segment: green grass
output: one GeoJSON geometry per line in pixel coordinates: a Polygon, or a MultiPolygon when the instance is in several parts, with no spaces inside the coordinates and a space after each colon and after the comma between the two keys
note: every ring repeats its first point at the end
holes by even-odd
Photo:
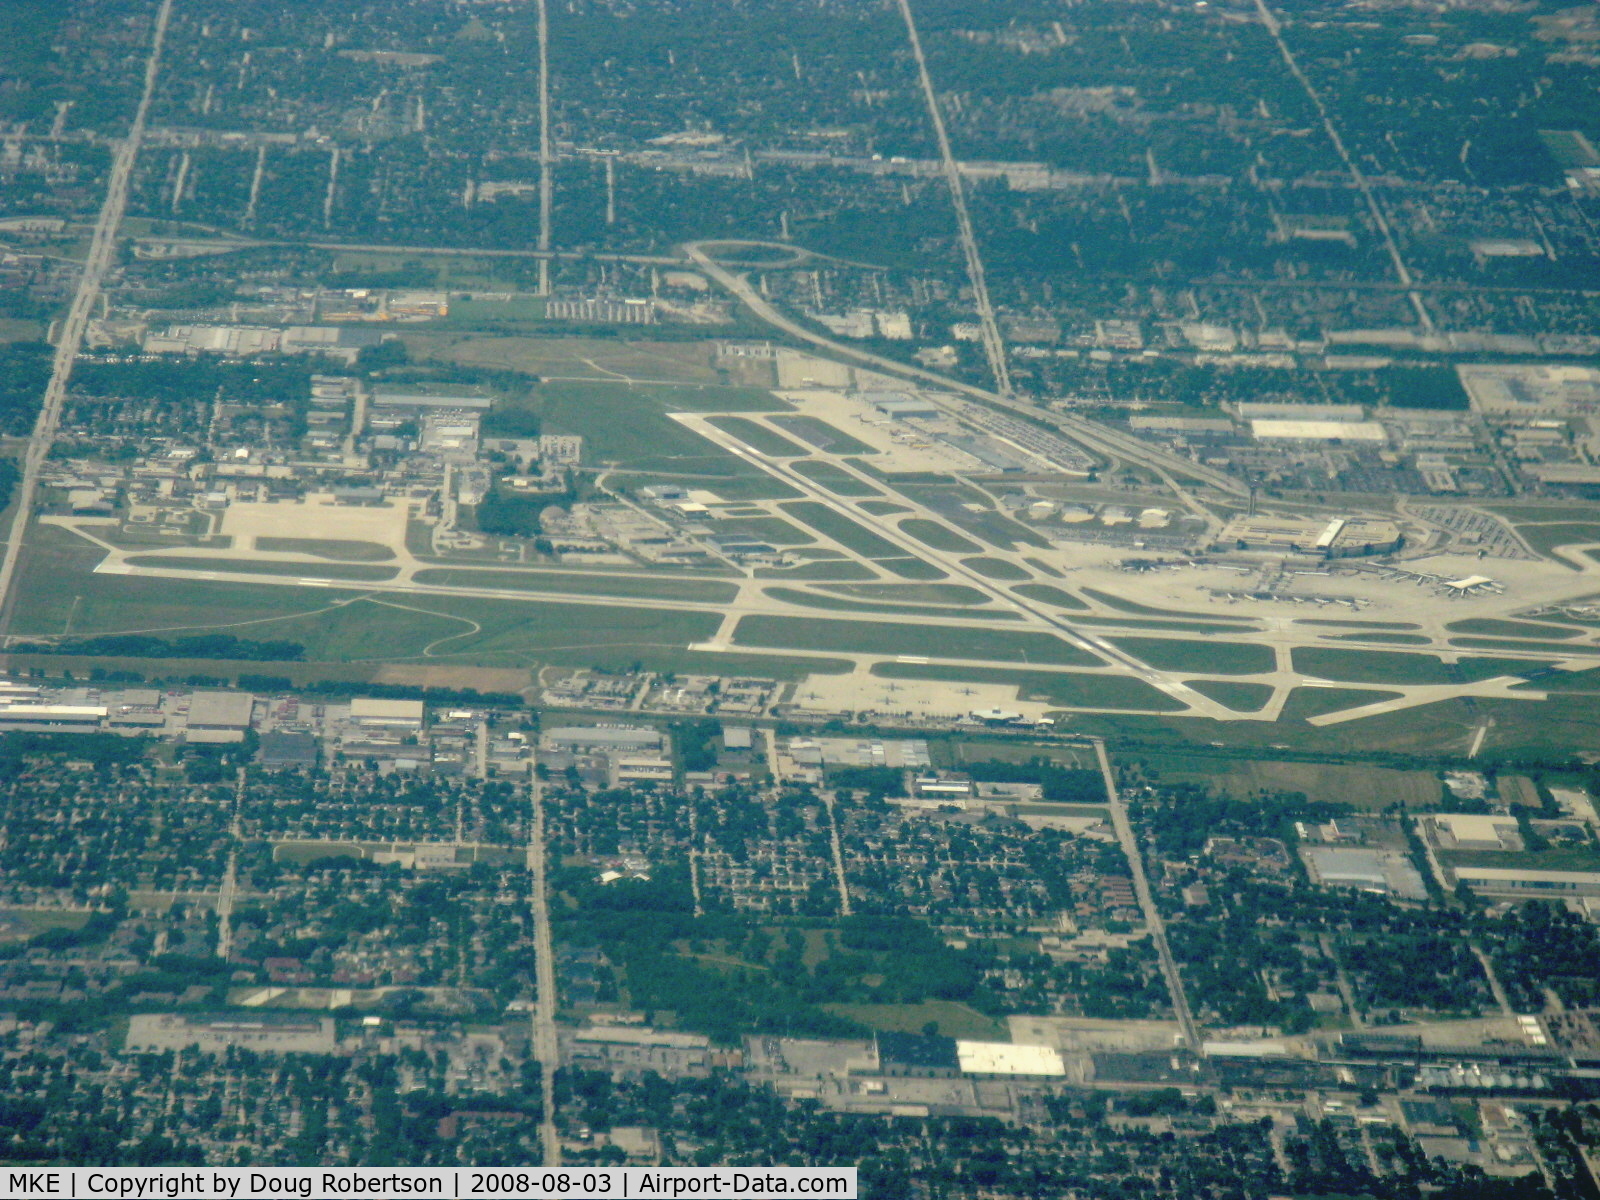
{"type": "Polygon", "coordinates": [[[903,476],[892,481],[897,490],[936,516],[996,549],[1013,550],[1023,547],[1050,548],[1048,539],[998,511],[992,496],[984,490],[946,478],[930,483],[915,482],[903,476]]]}
{"type": "Polygon", "coordinates": [[[982,547],[957,534],[935,521],[919,518],[903,520],[897,527],[904,533],[938,551],[967,554],[981,553],[982,547]]]}
{"type": "Polygon", "coordinates": [[[935,680],[951,682],[995,683],[1019,687],[1022,698],[1070,708],[1103,708],[1117,710],[1157,712],[1175,712],[1185,709],[1183,704],[1141,680],[1126,675],[1031,671],[1011,669],[889,662],[881,662],[872,667],[872,674],[889,678],[935,680]]]}
{"type": "Polygon", "coordinates": [[[47,330],[43,323],[35,321],[10,318],[0,318],[0,342],[40,342],[44,340],[47,330]]]}
{"type": "Polygon", "coordinates": [[[857,505],[862,511],[875,516],[888,516],[911,512],[912,510],[906,506],[888,501],[874,500],[864,500],[857,505]]]}
{"type": "Polygon", "coordinates": [[[1441,803],[1442,785],[1432,771],[1394,769],[1356,764],[1280,761],[1269,758],[1221,758],[1200,763],[1188,756],[1153,754],[1146,759],[1146,766],[1164,783],[1191,783],[1215,789],[1242,800],[1263,792],[1299,792],[1312,799],[1349,804],[1358,809],[1378,809],[1400,802],[1414,810],[1438,809],[1441,803]]]}
{"type": "Polygon", "coordinates": [[[879,453],[875,448],[846,433],[827,422],[813,417],[801,415],[781,415],[771,419],[772,423],[800,438],[826,453],[841,455],[874,454],[879,453]]]}
{"type": "Polygon", "coordinates": [[[1066,610],[1077,611],[1087,610],[1089,606],[1077,597],[1062,589],[1046,584],[1029,583],[1019,585],[1011,590],[1025,598],[1066,610]]]}
{"type": "Polygon", "coordinates": [[[864,584],[829,587],[824,590],[846,596],[874,600],[898,601],[908,603],[959,605],[980,605],[988,603],[989,598],[978,590],[962,584],[892,584],[864,584]]]}
{"type": "Polygon", "coordinates": [[[1304,686],[1292,689],[1280,714],[1280,722],[1303,721],[1313,717],[1377,703],[1386,700],[1396,698],[1402,694],[1388,691],[1346,688],[1304,686]]]}
{"type": "Polygon", "coordinates": [[[1574,521],[1557,523],[1517,525],[1517,530],[1532,549],[1542,554],[1549,554],[1556,548],[1569,545],[1600,542],[1600,523],[1594,522],[1574,521]]]}
{"type": "Polygon", "coordinates": [[[633,493],[644,487],[665,484],[678,484],[710,490],[723,499],[729,501],[780,500],[798,497],[800,493],[789,485],[764,472],[749,475],[708,477],[691,473],[677,473],[655,474],[618,471],[608,477],[606,486],[614,490],[633,493]]]}
{"type": "Polygon", "coordinates": [[[907,615],[920,615],[932,618],[972,618],[1013,621],[1020,619],[1015,613],[997,610],[969,610],[854,600],[770,586],[767,590],[768,597],[807,607],[841,612],[907,615]]]}
{"type": "Polygon", "coordinates": [[[1347,642],[1376,643],[1394,645],[1425,646],[1432,644],[1432,639],[1424,635],[1400,633],[1372,632],[1368,633],[1349,633],[1333,635],[1331,640],[1347,642]]]}
{"type": "Polygon", "coordinates": [[[386,562],[394,559],[395,553],[388,547],[377,543],[355,540],[267,537],[256,537],[255,549],[265,552],[301,553],[344,562],[386,562]]]}
{"type": "Polygon", "coordinates": [[[1490,618],[1471,618],[1448,623],[1445,628],[1451,632],[1507,638],[1559,639],[1582,637],[1582,629],[1562,625],[1490,618]]]}
{"type": "Polygon", "coordinates": [[[1567,847],[1554,847],[1539,851],[1522,851],[1458,850],[1436,849],[1435,853],[1442,866],[1590,872],[1600,871],[1600,852],[1590,847],[1571,846],[1567,847]]]}
{"type": "Polygon", "coordinates": [[[1292,659],[1295,670],[1309,676],[1344,682],[1415,685],[1461,683],[1531,671],[1550,664],[1531,660],[1484,658],[1464,658],[1454,665],[1431,655],[1375,650],[1346,649],[1318,646],[1293,648],[1292,659]]]}
{"type": "Polygon", "coordinates": [[[792,457],[801,458],[809,456],[811,451],[753,420],[737,417],[711,417],[708,423],[742,441],[761,454],[769,457],[782,458],[792,457]]]}
{"type": "Polygon", "coordinates": [[[1253,683],[1217,680],[1198,679],[1186,681],[1189,687],[1213,700],[1236,712],[1247,713],[1257,712],[1263,709],[1271,698],[1274,689],[1269,685],[1253,683]]]}
{"type": "Polygon", "coordinates": [[[779,505],[782,511],[865,558],[874,559],[892,559],[907,557],[904,550],[850,519],[817,501],[795,501],[779,505]]]}
{"type": "Polygon", "coordinates": [[[792,568],[757,568],[755,578],[766,580],[809,581],[850,581],[871,579],[875,577],[873,572],[859,563],[843,560],[806,562],[792,568]]]}
{"type": "Polygon", "coordinates": [[[485,434],[505,436],[518,420],[534,420],[543,432],[581,435],[587,439],[586,458],[595,461],[616,461],[635,471],[735,476],[757,474],[760,470],[669,418],[670,411],[781,411],[788,407],[770,394],[759,390],[688,385],[631,385],[623,383],[552,382],[539,385],[531,395],[498,401],[485,422],[485,434]]]}
{"type": "Polygon", "coordinates": [[[882,491],[850,474],[832,463],[816,461],[804,461],[793,464],[793,470],[835,494],[846,497],[874,497],[883,495],[882,491]]]}
{"type": "Polygon", "coordinates": [[[1353,628],[1365,628],[1391,630],[1414,630],[1421,627],[1417,624],[1405,622],[1393,622],[1360,620],[1314,619],[1298,618],[1293,621],[1293,624],[1318,627],[1353,628]]]}
{"type": "Polygon", "coordinates": [[[761,516],[744,518],[724,518],[714,522],[713,531],[719,534],[738,534],[752,536],[776,547],[788,547],[814,544],[816,539],[792,523],[776,517],[761,516]]]}
{"type": "Polygon", "coordinates": [[[737,585],[713,581],[678,578],[666,574],[650,578],[576,572],[497,570],[461,568],[431,568],[416,571],[415,582],[441,586],[556,592],[628,598],[676,600],[726,605],[738,595],[737,585]]]}
{"type": "Polygon", "coordinates": [[[902,557],[900,558],[877,560],[879,566],[904,579],[933,582],[947,578],[947,572],[918,558],[902,557]]]}
{"type": "Polygon", "coordinates": [[[756,615],[741,618],[732,640],[739,645],[828,652],[982,659],[990,661],[1062,665],[1098,665],[1098,658],[1046,633],[970,628],[930,622],[905,624],[756,615]]]}
{"type": "Polygon", "coordinates": [[[917,1004],[829,1004],[821,1006],[827,1011],[872,1029],[887,1032],[921,1033],[931,1022],[943,1036],[979,1041],[1008,1041],[1010,1036],[1003,1021],[988,1017],[966,1005],[954,1001],[928,1000],[917,1004]]]}
{"type": "Polygon", "coordinates": [[[1005,560],[981,556],[963,559],[962,565],[990,579],[1003,582],[1014,582],[1027,580],[1029,576],[1027,571],[1005,560]]]}
{"type": "Polygon", "coordinates": [[[190,556],[147,554],[128,557],[126,562],[141,567],[202,571],[217,571],[237,574],[300,578],[321,578],[347,581],[386,581],[398,575],[398,568],[344,563],[291,563],[242,559],[219,556],[190,556]]]}
{"type": "Polygon", "coordinates": [[[1260,674],[1274,669],[1275,659],[1271,647],[1246,643],[1206,640],[1118,637],[1110,640],[1120,648],[1161,670],[1216,674],[1260,674]]]}
{"type": "Polygon", "coordinates": [[[1600,654],[1600,647],[1559,642],[1535,642],[1530,640],[1474,637],[1458,637],[1449,639],[1451,646],[1471,649],[1492,650],[1515,650],[1540,652],[1554,655],[1575,656],[1600,654]]]}
{"type": "Polygon", "coordinates": [[[1072,617],[1072,623],[1079,625],[1108,626],[1123,629],[1133,628],[1159,631],[1207,634],[1219,633],[1235,636],[1256,632],[1252,628],[1243,626],[1215,624],[1198,621],[1186,621],[1129,617],[1112,617],[1086,614],[1072,617]]]}
{"type": "MultiPolygon", "coordinates": [[[[1117,611],[1139,615],[1166,617],[1194,617],[1194,613],[1185,611],[1156,608],[1121,598],[1093,588],[1085,587],[1078,589],[1086,596],[1105,606],[1117,611]]],[[[1251,618],[1207,614],[1208,619],[1253,623],[1251,618]]]]}

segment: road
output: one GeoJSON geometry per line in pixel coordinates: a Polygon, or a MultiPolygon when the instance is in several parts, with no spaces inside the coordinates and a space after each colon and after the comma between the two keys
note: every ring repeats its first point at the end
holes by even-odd
{"type": "Polygon", "coordinates": [[[552,237],[552,170],[548,50],[549,34],[547,0],[536,0],[537,20],[539,108],[540,113],[539,180],[539,216],[538,249],[541,255],[538,270],[538,289],[541,296],[550,295],[549,260],[552,237]]]}
{"type": "Polygon", "coordinates": [[[14,606],[13,589],[17,568],[36,501],[40,471],[53,446],[73,367],[81,348],[86,329],[99,299],[104,278],[112,265],[133,167],[137,158],[155,85],[173,0],[162,0],[145,65],[142,93],[127,137],[119,144],[113,156],[105,196],[68,314],[60,325],[51,374],[23,462],[23,468],[16,494],[16,509],[0,564],[0,632],[9,633],[14,606]]]}
{"type": "Polygon", "coordinates": [[[1254,0],[1258,17],[1274,41],[1286,65],[1316,109],[1326,134],[1364,201],[1385,245],[1399,283],[1405,289],[1422,327],[1428,333],[1436,332],[1433,320],[1413,282],[1412,277],[1400,251],[1384,212],[1369,181],[1349,153],[1320,95],[1300,67],[1282,34],[1280,24],[1264,0],[1254,0]]]}
{"type": "Polygon", "coordinates": [[[1103,453],[1113,448],[1116,456],[1160,472],[1177,472],[1224,491],[1241,496],[1248,494],[1248,486],[1231,476],[1078,417],[1065,416],[963,382],[829,339],[792,320],[773,306],[743,277],[724,267],[712,254],[710,247],[764,244],[739,241],[708,241],[685,244],[684,251],[697,266],[761,320],[792,337],[824,349],[833,357],[862,364],[886,374],[924,384],[943,392],[956,392],[991,406],[1012,411],[1032,421],[1043,421],[1103,453]]]}
{"type": "Polygon", "coordinates": [[[527,865],[530,872],[535,944],[535,968],[537,995],[532,1018],[533,1053],[540,1066],[542,1098],[541,1137],[544,1153],[542,1166],[549,1167],[559,1166],[561,1161],[560,1139],[555,1122],[554,1079],[561,1063],[556,1026],[557,990],[547,891],[546,851],[542,784],[530,759],[529,776],[532,825],[527,854],[527,865]]]}
{"type": "Polygon", "coordinates": [[[1170,950],[1163,921],[1156,905],[1144,871],[1141,852],[1124,803],[1121,798],[1103,740],[1093,739],[1097,760],[1104,781],[1114,829],[1131,871],[1136,895],[1157,953],[1176,1017],[1189,1050],[1197,1054],[1201,1051],[1201,1040],[1189,1006],[1180,973],[1170,950]]]}
{"type": "Polygon", "coordinates": [[[909,0],[899,0],[898,6],[904,21],[918,72],[921,86],[939,149],[943,168],[955,213],[968,276],[977,310],[984,349],[997,390],[1004,397],[1012,394],[1006,351],[988,292],[985,273],[966,201],[964,183],[959,166],[953,154],[909,0]]]}
{"type": "Polygon", "coordinates": [[[217,897],[216,910],[218,932],[217,939],[217,957],[226,962],[231,958],[233,935],[231,921],[238,890],[237,883],[238,848],[241,843],[241,814],[247,778],[246,769],[242,766],[237,769],[233,811],[230,827],[231,844],[225,871],[217,897]]]}

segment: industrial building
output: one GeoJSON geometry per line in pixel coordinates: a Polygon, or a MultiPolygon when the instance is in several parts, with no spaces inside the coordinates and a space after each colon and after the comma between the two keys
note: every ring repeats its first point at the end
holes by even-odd
{"type": "Polygon", "coordinates": [[[250,729],[255,699],[250,693],[225,691],[197,691],[191,696],[186,725],[186,740],[192,743],[235,743],[243,740],[245,731],[250,729]]]}
{"type": "Polygon", "coordinates": [[[350,703],[350,715],[352,722],[364,728],[387,728],[413,732],[422,730],[424,722],[424,705],[423,701],[355,698],[350,703]]]}

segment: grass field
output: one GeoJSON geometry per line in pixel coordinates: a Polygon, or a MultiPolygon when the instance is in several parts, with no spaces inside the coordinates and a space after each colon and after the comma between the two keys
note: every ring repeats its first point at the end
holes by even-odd
{"type": "Polygon", "coordinates": [[[891,662],[875,664],[871,673],[887,678],[937,680],[955,683],[994,683],[1018,686],[1022,698],[1073,708],[1101,708],[1153,712],[1176,712],[1185,708],[1182,703],[1138,679],[1125,675],[1030,671],[1013,669],[891,662]]]}
{"type": "Polygon", "coordinates": [[[1457,866],[1468,867],[1593,872],[1600,871],[1600,852],[1591,847],[1570,846],[1551,848],[1539,851],[1519,851],[1459,850],[1437,849],[1435,853],[1441,865],[1446,867],[1457,866]]]}
{"type": "Polygon", "coordinates": [[[877,449],[826,422],[813,417],[801,415],[783,415],[772,418],[772,423],[800,438],[826,453],[845,455],[876,454],[877,449]]]}
{"type": "Polygon", "coordinates": [[[31,909],[0,907],[0,941],[20,941],[51,930],[78,930],[86,925],[91,915],[88,911],[43,911],[31,909]]]}
{"type": "Polygon", "coordinates": [[[1530,660],[1486,658],[1464,658],[1455,664],[1449,664],[1432,655],[1376,650],[1363,650],[1326,647],[1297,647],[1292,652],[1293,665],[1297,671],[1310,676],[1345,682],[1388,684],[1423,685],[1473,681],[1535,670],[1548,664],[1530,660]]]}
{"type": "Polygon", "coordinates": [[[935,521],[919,518],[903,520],[897,527],[903,532],[935,550],[963,554],[976,554],[981,552],[981,547],[935,521]]]}
{"type": "Polygon", "coordinates": [[[976,610],[912,605],[847,599],[841,597],[809,593],[787,588],[773,587],[766,590],[770,597],[803,606],[829,611],[873,614],[920,615],[932,618],[951,617],[1012,621],[1020,619],[1016,613],[999,610],[976,610]]]}
{"type": "Polygon", "coordinates": [[[983,659],[992,661],[1060,665],[1099,665],[1097,657],[1044,633],[1005,630],[972,629],[934,623],[907,624],[752,615],[741,618],[732,640],[739,645],[828,652],[983,659]]]}
{"type": "Polygon", "coordinates": [[[837,495],[845,497],[875,497],[884,495],[882,491],[848,473],[832,463],[817,461],[805,461],[792,464],[795,471],[837,495]]]}
{"type": "Polygon", "coordinates": [[[738,439],[765,456],[777,458],[805,458],[811,453],[808,449],[757,422],[742,417],[711,417],[709,423],[720,430],[738,439]]]}
{"type": "Polygon", "coordinates": [[[1158,631],[1206,634],[1217,633],[1236,636],[1256,631],[1250,627],[1233,625],[1214,624],[1200,621],[1186,621],[1130,617],[1112,617],[1086,614],[1073,617],[1071,622],[1076,625],[1107,626],[1122,629],[1145,629],[1158,631]]]}
{"type": "Polygon", "coordinates": [[[1250,675],[1271,671],[1274,667],[1274,655],[1271,647],[1238,642],[1205,640],[1118,637],[1109,639],[1120,648],[1161,670],[1216,674],[1250,675]]]}
{"type": "Polygon", "coordinates": [[[879,566],[904,579],[930,582],[947,579],[947,572],[919,558],[901,557],[899,558],[876,560],[879,566]]]}
{"type": "Polygon", "coordinates": [[[1025,598],[1057,607],[1065,610],[1076,611],[1087,610],[1089,606],[1077,597],[1066,591],[1051,585],[1031,583],[1020,585],[1011,590],[1025,598]]]}
{"type": "Polygon", "coordinates": [[[801,581],[855,581],[875,578],[872,571],[858,563],[840,560],[807,562],[791,568],[757,568],[755,578],[762,579],[801,581]]]}
{"type": "Polygon", "coordinates": [[[1389,691],[1347,688],[1305,686],[1292,689],[1280,714],[1280,722],[1303,721],[1312,717],[1364,706],[1399,697],[1401,693],[1389,691]]]}
{"type": "Polygon", "coordinates": [[[962,565],[989,579],[1002,582],[1016,582],[1028,579],[1029,575],[1027,571],[1005,560],[990,557],[981,556],[962,559],[962,565]]]}
{"type": "MultiPolygon", "coordinates": [[[[1100,590],[1083,586],[1080,590],[1084,595],[1103,605],[1116,611],[1139,615],[1162,617],[1193,617],[1194,613],[1152,607],[1118,597],[1100,590]]],[[[1219,621],[1232,621],[1253,623],[1251,618],[1207,614],[1207,618],[1219,621]]]]}
{"type": "Polygon", "coordinates": [[[1600,542],[1600,522],[1573,521],[1547,524],[1518,524],[1517,530],[1532,548],[1539,553],[1548,554],[1555,548],[1568,545],[1600,542]]]}
{"type": "Polygon", "coordinates": [[[1441,805],[1442,785],[1434,773],[1358,765],[1229,758],[1207,761],[1202,768],[1191,758],[1157,754],[1146,757],[1146,766],[1164,782],[1200,784],[1245,800],[1259,792],[1301,792],[1310,800],[1346,803],[1358,809],[1380,809],[1399,802],[1413,809],[1438,809],[1441,805]]]}
{"type": "Polygon", "coordinates": [[[634,492],[643,487],[664,484],[678,484],[705,488],[712,491],[721,498],[730,502],[791,499],[800,496],[800,492],[765,472],[736,476],[709,477],[689,472],[643,473],[619,471],[608,475],[606,486],[615,490],[634,492]]]}
{"type": "MultiPolygon", "coordinates": [[[[432,359],[523,372],[548,379],[593,378],[610,372],[630,378],[704,384],[719,382],[703,342],[636,341],[623,339],[562,336],[476,336],[453,333],[434,325],[420,327],[420,331],[403,334],[414,359],[432,359]]],[[[489,307],[497,302],[483,302],[485,312],[507,317],[515,310],[507,307],[489,307]]]]}
{"type": "Polygon", "coordinates": [[[872,600],[883,600],[927,604],[982,605],[988,602],[988,597],[976,589],[960,584],[860,584],[829,587],[825,590],[841,595],[872,600]]]}
{"type": "Polygon", "coordinates": [[[749,475],[760,470],[669,418],[668,412],[735,411],[769,412],[785,410],[784,402],[759,389],[696,385],[546,382],[527,394],[499,401],[484,423],[487,435],[536,427],[544,432],[581,435],[587,439],[586,459],[623,462],[632,472],[678,472],[714,475],[749,475]]]}
{"type": "Polygon", "coordinates": [[[1395,622],[1356,620],[1318,619],[1296,618],[1293,624],[1315,627],[1350,628],[1364,628],[1388,630],[1414,630],[1421,627],[1417,624],[1405,622],[1395,622]]]}
{"type": "Polygon", "coordinates": [[[378,543],[354,540],[271,537],[255,538],[255,548],[260,551],[308,554],[341,562],[389,562],[396,556],[390,548],[378,543]]]}
{"type": "Polygon", "coordinates": [[[47,331],[43,323],[35,321],[10,318],[0,318],[0,342],[42,342],[47,331]]]}
{"type": "Polygon", "coordinates": [[[418,583],[446,586],[547,591],[641,599],[660,599],[722,604],[730,603],[739,593],[736,585],[716,581],[688,579],[664,574],[657,578],[636,577],[578,572],[493,570],[462,568],[430,568],[417,571],[414,577],[418,583]]]}
{"type": "Polygon", "coordinates": [[[912,511],[907,506],[888,501],[874,500],[868,499],[860,502],[857,506],[863,511],[875,516],[887,516],[908,513],[912,511]]]}
{"type": "Polygon", "coordinates": [[[1373,643],[1390,645],[1423,646],[1432,645],[1432,639],[1424,635],[1375,631],[1363,633],[1347,633],[1332,635],[1331,640],[1342,642],[1373,643]]]}
{"type": "Polygon", "coordinates": [[[956,1001],[927,1000],[915,1005],[831,1004],[821,1006],[827,1011],[872,1029],[887,1032],[921,1033],[931,1023],[942,1036],[981,1041],[1007,1041],[1009,1037],[1006,1024],[956,1001]]]}
{"type": "Polygon", "coordinates": [[[1185,681],[1191,688],[1234,711],[1244,713],[1259,712],[1272,697],[1273,690],[1271,686],[1264,684],[1218,680],[1197,679],[1185,681]]]}
{"type": "Polygon", "coordinates": [[[1458,637],[1449,639],[1450,646],[1472,649],[1532,651],[1565,656],[1600,655],[1600,647],[1559,642],[1537,642],[1528,640],[1479,637],[1458,637]]]}
{"type": "Polygon", "coordinates": [[[1473,618],[1451,622],[1445,626],[1451,632],[1503,638],[1566,639],[1581,637],[1584,631],[1574,627],[1555,624],[1488,618],[1473,618]]]}
{"type": "Polygon", "coordinates": [[[792,523],[776,517],[760,516],[743,518],[738,517],[721,519],[716,522],[714,529],[719,534],[735,534],[752,536],[776,547],[787,547],[809,545],[816,543],[815,538],[792,523]]]}
{"type": "Polygon", "coordinates": [[[841,545],[868,559],[893,559],[906,557],[905,551],[873,532],[819,502],[802,500],[780,504],[781,510],[841,545]]]}
{"type": "Polygon", "coordinates": [[[191,556],[148,554],[131,556],[127,560],[130,564],[142,567],[202,571],[217,571],[237,574],[300,578],[321,578],[345,581],[377,582],[392,579],[398,574],[398,568],[350,563],[290,563],[215,556],[191,556]]]}

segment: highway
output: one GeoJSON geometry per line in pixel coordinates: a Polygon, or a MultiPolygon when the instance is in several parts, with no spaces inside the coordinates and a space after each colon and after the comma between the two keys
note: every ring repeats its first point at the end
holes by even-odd
{"type": "Polygon", "coordinates": [[[691,261],[761,320],[788,335],[826,350],[833,357],[862,364],[884,373],[927,385],[945,392],[956,392],[990,406],[1012,411],[1032,421],[1042,421],[1104,454],[1110,454],[1159,472],[1177,472],[1234,495],[1248,495],[1248,485],[1226,474],[1080,417],[1062,415],[932,372],[835,341],[803,326],[774,307],[744,277],[724,267],[711,253],[712,248],[771,244],[739,241],[706,241],[687,244],[682,248],[691,261]]]}
{"type": "Polygon", "coordinates": [[[1093,739],[1098,765],[1104,781],[1114,829],[1131,871],[1135,893],[1156,950],[1175,1014],[1188,1048],[1193,1053],[1201,1053],[1201,1039],[1190,1009],[1179,970],[1170,950],[1164,925],[1144,871],[1140,847],[1120,795],[1103,740],[1093,739]]]}
{"type": "Polygon", "coordinates": [[[114,259],[118,231],[125,209],[130,179],[144,133],[147,115],[159,72],[160,60],[173,0],[161,0],[145,68],[142,93],[129,132],[114,152],[105,196],[68,314],[60,324],[51,374],[26,453],[16,495],[16,509],[0,564],[0,632],[9,633],[14,604],[13,589],[17,568],[35,504],[40,471],[54,443],[71,375],[106,275],[114,259]]]}
{"type": "Polygon", "coordinates": [[[541,1111],[541,1139],[543,1147],[543,1167],[559,1166],[561,1161],[560,1139],[555,1122],[554,1079],[560,1064],[559,1042],[556,1029],[557,991],[552,934],[549,915],[542,783],[534,769],[534,760],[529,761],[529,779],[532,822],[527,854],[527,865],[531,875],[532,914],[534,918],[536,995],[532,1019],[533,1054],[540,1066],[542,1102],[541,1111]]]}
{"type": "Polygon", "coordinates": [[[1003,397],[1013,395],[1006,352],[987,288],[986,277],[966,201],[964,184],[959,165],[954,157],[909,0],[897,0],[904,21],[919,76],[920,82],[939,149],[943,168],[955,213],[967,271],[978,313],[984,349],[997,390],[1003,397]]]}
{"type": "Polygon", "coordinates": [[[536,0],[537,20],[539,110],[540,137],[539,154],[539,225],[537,246],[540,253],[538,272],[538,289],[541,296],[550,296],[549,257],[552,239],[552,169],[548,51],[549,35],[547,0],[536,0]]]}

